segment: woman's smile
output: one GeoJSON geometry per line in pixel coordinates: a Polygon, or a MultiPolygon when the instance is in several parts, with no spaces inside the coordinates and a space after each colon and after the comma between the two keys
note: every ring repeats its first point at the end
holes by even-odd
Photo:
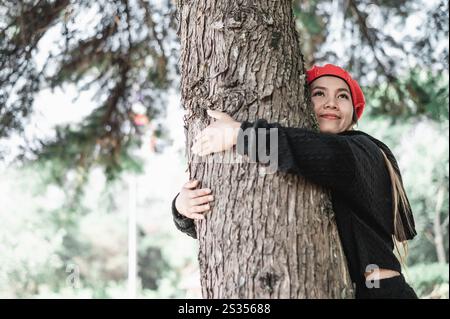
{"type": "Polygon", "coordinates": [[[336,115],[328,114],[324,114],[319,117],[330,120],[338,120],[341,118],[336,115]]]}

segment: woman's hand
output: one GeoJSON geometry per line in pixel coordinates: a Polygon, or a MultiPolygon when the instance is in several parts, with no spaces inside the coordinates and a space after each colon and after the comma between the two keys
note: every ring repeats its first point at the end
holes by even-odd
{"type": "Polygon", "coordinates": [[[194,189],[198,184],[198,180],[193,180],[184,184],[175,202],[175,206],[178,212],[183,215],[189,218],[194,219],[205,219],[203,213],[209,210],[210,208],[209,202],[214,200],[214,196],[211,194],[211,190],[206,188],[202,189],[194,189]]]}
{"type": "Polygon", "coordinates": [[[241,123],[235,120],[226,113],[212,110],[207,110],[208,115],[216,119],[216,120],[204,129],[195,137],[193,146],[192,147],[192,152],[197,155],[202,156],[231,149],[237,142],[237,138],[241,123]]]}

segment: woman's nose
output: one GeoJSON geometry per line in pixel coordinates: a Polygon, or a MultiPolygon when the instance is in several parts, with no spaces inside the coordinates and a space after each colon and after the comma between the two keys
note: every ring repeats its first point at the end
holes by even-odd
{"type": "Polygon", "coordinates": [[[328,108],[337,109],[337,102],[336,104],[334,100],[330,101],[329,101],[325,104],[325,108],[328,108]]]}
{"type": "Polygon", "coordinates": [[[335,109],[337,108],[337,104],[338,104],[335,97],[328,95],[325,101],[325,105],[324,103],[325,108],[331,108],[335,109]]]}

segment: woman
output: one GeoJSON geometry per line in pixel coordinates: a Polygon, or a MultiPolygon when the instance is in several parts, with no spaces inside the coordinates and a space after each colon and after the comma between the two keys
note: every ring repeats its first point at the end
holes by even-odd
{"type": "MultiPolygon", "coordinates": [[[[394,247],[399,251],[397,241],[403,244],[416,235],[412,212],[402,182],[401,175],[396,161],[392,153],[385,144],[365,133],[352,129],[364,111],[365,102],[363,93],[357,82],[344,70],[334,65],[328,64],[322,67],[314,67],[307,72],[307,81],[310,87],[311,98],[320,128],[320,133],[300,128],[286,127],[260,119],[253,123],[236,121],[226,114],[218,111],[207,111],[216,120],[200,133],[192,148],[194,153],[202,156],[231,148],[239,141],[243,141],[242,133],[248,128],[262,129],[268,132],[270,128],[278,128],[278,171],[300,175],[331,190],[333,209],[336,215],[336,223],[347,261],[349,272],[356,289],[356,298],[417,298],[416,294],[406,282],[401,272],[400,263],[394,253],[394,247]],[[233,134],[225,133],[232,130],[233,134]]],[[[196,239],[196,231],[193,219],[204,219],[203,214],[209,210],[209,204],[214,198],[209,189],[195,189],[199,182],[191,181],[185,184],[172,203],[172,210],[176,227],[196,239]]],[[[245,141],[243,147],[238,147],[238,152],[248,155],[249,144],[258,142],[257,138],[250,141],[245,141]]]]}

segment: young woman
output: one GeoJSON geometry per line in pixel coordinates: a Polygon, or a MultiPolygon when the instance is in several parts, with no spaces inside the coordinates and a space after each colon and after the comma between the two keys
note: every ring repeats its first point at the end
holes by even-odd
{"type": "MultiPolygon", "coordinates": [[[[231,148],[239,141],[243,141],[243,131],[249,128],[268,130],[272,128],[278,128],[278,171],[293,174],[299,174],[313,182],[328,187],[331,191],[333,208],[336,215],[336,221],[351,277],[355,285],[356,298],[417,298],[416,294],[406,282],[401,272],[401,265],[394,253],[394,246],[400,252],[396,242],[404,244],[416,235],[414,222],[409,202],[404,189],[400,172],[395,157],[386,145],[364,132],[352,129],[362,115],[365,104],[363,92],[357,82],[343,69],[334,65],[328,64],[322,67],[315,66],[307,72],[307,81],[310,87],[312,103],[320,126],[320,132],[300,128],[286,127],[260,119],[253,123],[245,121],[240,124],[225,113],[216,111],[207,111],[216,120],[199,134],[192,148],[194,153],[202,156],[231,148]]],[[[209,203],[215,199],[209,189],[195,189],[199,182],[195,180],[185,184],[172,203],[172,211],[177,228],[196,239],[195,219],[204,219],[203,214],[209,210],[209,203]]],[[[258,143],[257,138],[250,141],[245,141],[239,152],[247,156],[252,143],[258,143]]]]}

